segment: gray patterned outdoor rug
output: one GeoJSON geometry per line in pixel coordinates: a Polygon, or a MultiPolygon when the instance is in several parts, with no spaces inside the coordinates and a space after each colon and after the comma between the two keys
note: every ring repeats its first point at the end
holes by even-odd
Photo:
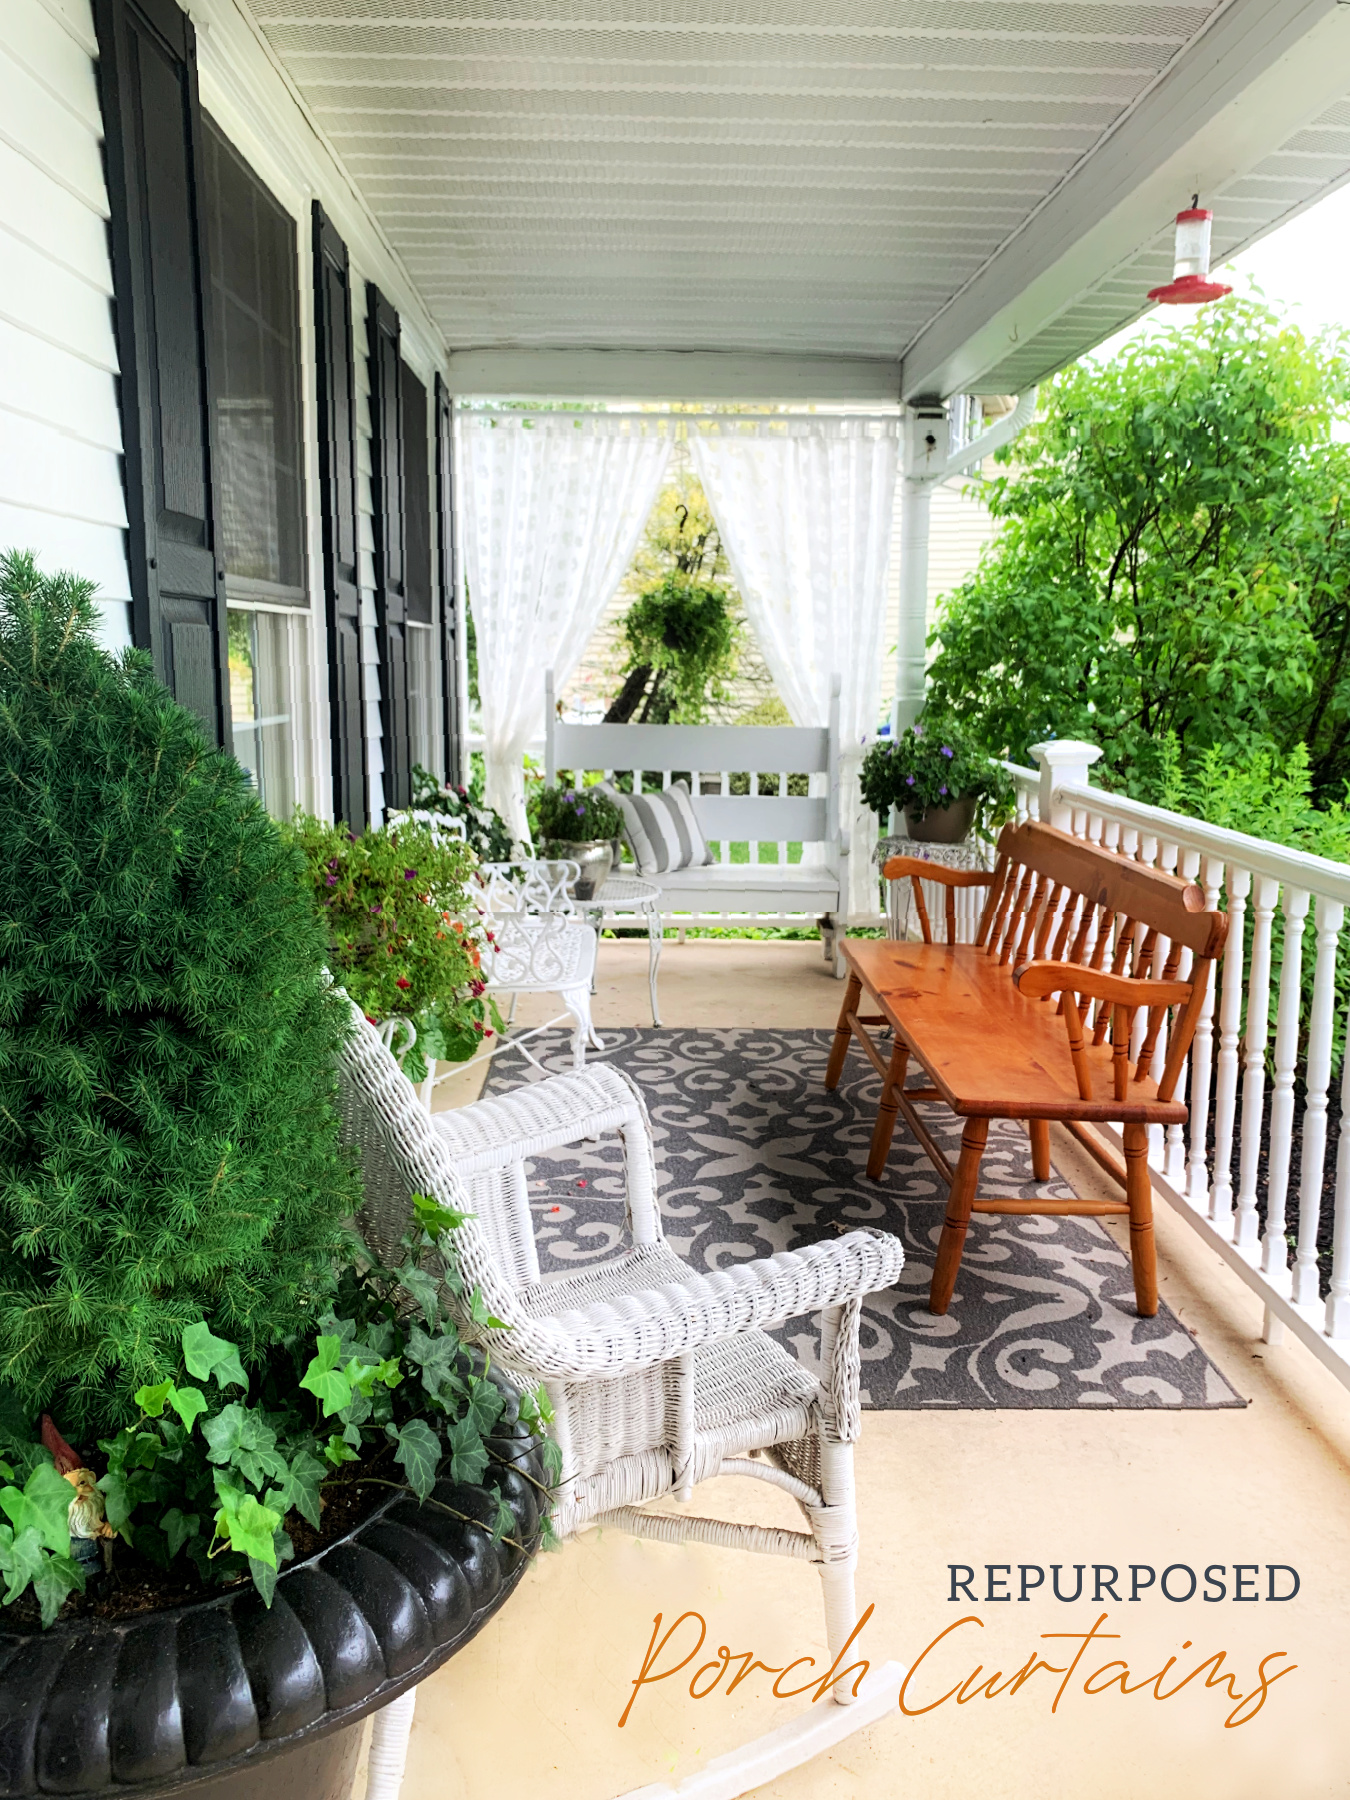
{"type": "MultiPolygon", "coordinates": [[[[604,1031],[605,1050],[588,1059],[611,1062],[638,1082],[651,1114],[657,1146],[660,1202],[668,1243],[696,1269],[713,1269],[820,1240],[862,1224],[884,1228],[902,1238],[907,1260],[900,1285],[863,1303],[863,1404],[876,1409],[973,1408],[1200,1408],[1242,1406],[1242,1400],[1165,1303],[1151,1321],[1135,1313],[1129,1260],[1095,1219],[978,1215],[972,1222],[953,1304],[943,1319],[928,1313],[926,1300],[946,1189],[900,1118],[885,1177],[875,1184],[863,1173],[881,1083],[861,1054],[851,1052],[839,1090],[825,1093],[823,1076],[833,1033],[829,1030],[629,1029],[604,1031]]],[[[623,1236],[621,1152],[617,1139],[568,1147],[530,1165],[542,1273],[567,1271],[612,1253],[623,1236]]],[[[1015,1122],[993,1121],[982,1169],[981,1192],[1027,1197],[1073,1193],[1058,1179],[1040,1189],[1033,1181],[1026,1130],[1015,1122]]],[[[500,1093],[540,1075],[509,1050],[490,1070],[485,1093],[500,1093]]],[[[816,1368],[820,1334],[813,1318],[794,1321],[773,1334],[816,1368]]],[[[954,1163],[962,1125],[940,1106],[924,1106],[924,1119],[954,1163]]],[[[551,1071],[571,1067],[566,1035],[557,1031],[533,1045],[551,1071]]]]}

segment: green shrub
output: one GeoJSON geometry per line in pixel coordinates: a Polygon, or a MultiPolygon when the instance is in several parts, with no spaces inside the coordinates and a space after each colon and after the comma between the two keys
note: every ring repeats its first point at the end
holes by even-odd
{"type": "Polygon", "coordinates": [[[962,719],[990,752],[1026,762],[1030,745],[1048,738],[1083,738],[1106,746],[1119,784],[1140,798],[1158,777],[1158,749],[1172,730],[1192,761],[1208,748],[1309,742],[1318,799],[1339,795],[1350,769],[1350,515],[1342,500],[1350,483],[1350,449],[1338,439],[1350,408],[1350,339],[1336,332],[1311,342],[1261,305],[1235,295],[1180,326],[1132,342],[1110,362],[1075,364],[1042,389],[1040,416],[999,458],[1008,472],[982,489],[1000,528],[975,574],[941,602],[928,683],[933,708],[962,719]]]}
{"type": "Polygon", "coordinates": [[[201,1319],[236,1342],[250,1365],[323,1312],[344,1220],[359,1204],[358,1182],[338,1148],[334,1063],[349,1017],[324,972],[326,945],[297,853],[263,811],[237,761],[207,745],[198,722],[156,682],[143,652],[113,660],[96,645],[92,586],[70,575],[40,576],[30,556],[0,558],[0,1126],[0,1373],[31,1411],[47,1406],[70,1429],[116,1427],[131,1409],[131,1393],[173,1371],[183,1328],[201,1319]]]}

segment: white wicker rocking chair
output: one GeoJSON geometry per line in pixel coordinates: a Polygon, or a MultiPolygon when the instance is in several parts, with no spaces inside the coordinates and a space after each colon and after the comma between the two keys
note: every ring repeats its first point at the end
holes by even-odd
{"type": "MultiPolygon", "coordinates": [[[[549,1079],[431,1118],[375,1031],[357,1014],[355,1036],[342,1059],[340,1090],[345,1138],[361,1153],[366,1198],[361,1227],[376,1252],[391,1252],[408,1225],[410,1194],[425,1192],[474,1215],[455,1235],[462,1272],[506,1329],[480,1332],[495,1361],[527,1383],[544,1383],[552,1400],[563,1467],[553,1523],[562,1538],[595,1522],[668,1542],[691,1540],[805,1559],[821,1569],[829,1650],[836,1659],[857,1622],[853,1587],[858,1548],[851,1449],[861,1426],[858,1326],[862,1296],[895,1283],[904,1260],[898,1239],[870,1230],[709,1273],[695,1272],[666,1246],[656,1195],[651,1126],[639,1091],[625,1076],[605,1064],[549,1079]],[[608,1132],[623,1137],[629,1246],[604,1263],[559,1279],[540,1279],[528,1198],[527,1157],[608,1132]],[[794,1496],[809,1527],[800,1532],[641,1509],[671,1494],[683,1501],[699,1481],[730,1473],[768,1481],[794,1496]],[[821,1379],[765,1335],[764,1329],[817,1309],[823,1313],[821,1379]]],[[[830,1689],[841,1705],[854,1698],[845,1682],[830,1689]]],[[[388,1726],[406,1737],[412,1716],[388,1726]]]]}

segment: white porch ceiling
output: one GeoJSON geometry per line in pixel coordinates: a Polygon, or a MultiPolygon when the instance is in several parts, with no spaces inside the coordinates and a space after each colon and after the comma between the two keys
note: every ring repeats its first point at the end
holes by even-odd
{"type": "MultiPolygon", "coordinates": [[[[1170,260],[1162,246],[1169,214],[1189,199],[1189,166],[1084,266],[1002,334],[980,285],[1009,299],[1045,270],[999,266],[1086,174],[1108,172],[1121,130],[1203,90],[1214,113],[1336,11],[1333,0],[1195,0],[1190,4],[1116,4],[1103,0],[570,0],[567,0],[250,0],[256,23],[396,249],[453,349],[648,350],[898,360],[917,345],[916,380],[1010,392],[1084,350],[1139,312],[1143,293],[1170,260]]],[[[1226,254],[1350,174],[1350,105],[1325,107],[1350,88],[1349,64],[1332,92],[1307,83],[1307,103],[1274,147],[1252,135],[1251,169],[1231,164],[1206,196],[1218,204],[1216,247],[1226,254]]]]}

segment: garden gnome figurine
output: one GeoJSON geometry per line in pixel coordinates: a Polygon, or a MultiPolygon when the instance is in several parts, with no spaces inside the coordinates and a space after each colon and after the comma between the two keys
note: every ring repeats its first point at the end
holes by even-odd
{"type": "Polygon", "coordinates": [[[89,1574],[111,1568],[112,1542],[116,1534],[106,1520],[103,1500],[94,1472],[82,1466],[78,1454],[63,1438],[48,1415],[44,1414],[41,1423],[41,1441],[52,1454],[56,1469],[76,1490],[68,1511],[72,1558],[89,1574]]]}

